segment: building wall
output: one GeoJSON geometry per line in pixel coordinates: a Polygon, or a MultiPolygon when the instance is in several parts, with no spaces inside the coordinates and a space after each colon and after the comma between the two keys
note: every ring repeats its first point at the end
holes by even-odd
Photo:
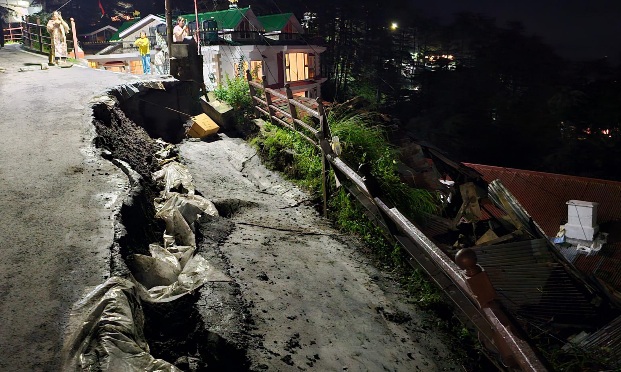
{"type": "Polygon", "coordinates": [[[25,16],[31,15],[39,12],[42,10],[42,6],[40,4],[36,4],[32,5],[33,1],[27,0],[3,0],[2,4],[14,12],[9,12],[6,21],[8,23],[12,23],[21,22],[25,16]]]}
{"type": "MultiPolygon", "coordinates": [[[[262,61],[262,73],[266,78],[266,85],[271,86],[276,85],[280,87],[284,86],[284,71],[281,71],[284,64],[284,53],[290,52],[305,53],[315,53],[315,69],[319,72],[319,54],[321,51],[307,47],[298,47],[287,49],[287,46],[274,46],[252,45],[235,46],[221,45],[215,45],[211,46],[202,46],[201,51],[203,55],[203,72],[205,84],[208,90],[213,90],[220,84],[226,84],[226,77],[232,78],[236,76],[236,67],[242,59],[250,65],[250,61],[262,61]]],[[[306,85],[291,86],[294,92],[310,90],[309,97],[317,97],[319,82],[306,85]]]]}

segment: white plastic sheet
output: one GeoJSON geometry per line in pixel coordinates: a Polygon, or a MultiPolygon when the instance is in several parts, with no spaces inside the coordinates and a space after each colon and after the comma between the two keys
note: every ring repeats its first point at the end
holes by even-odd
{"type": "Polygon", "coordinates": [[[153,177],[155,181],[163,181],[165,187],[164,191],[165,195],[174,190],[178,190],[189,195],[193,195],[195,192],[192,177],[187,167],[177,162],[173,161],[162,166],[162,169],[154,173],[153,177]]]}
{"type": "Polygon", "coordinates": [[[150,244],[150,256],[136,254],[132,256],[130,261],[139,290],[141,299],[150,302],[169,302],[193,291],[210,281],[231,281],[231,278],[212,266],[206,259],[199,255],[194,255],[195,247],[187,246],[176,246],[164,248],[156,244],[150,244]]]}
{"type": "Polygon", "coordinates": [[[143,334],[144,316],[135,286],[131,281],[118,277],[112,277],[86,295],[82,300],[75,304],[71,314],[68,329],[68,334],[63,350],[63,371],[85,371],[140,372],[149,371],[176,372],[180,370],[173,365],[150,355],[149,347],[143,334]]]}
{"type": "Polygon", "coordinates": [[[218,212],[213,203],[203,197],[196,195],[184,195],[177,193],[168,193],[168,199],[161,203],[155,203],[155,208],[157,212],[155,217],[164,220],[166,225],[166,230],[165,234],[173,236],[176,242],[181,245],[188,245],[195,246],[194,223],[201,215],[217,216],[218,212]]]}

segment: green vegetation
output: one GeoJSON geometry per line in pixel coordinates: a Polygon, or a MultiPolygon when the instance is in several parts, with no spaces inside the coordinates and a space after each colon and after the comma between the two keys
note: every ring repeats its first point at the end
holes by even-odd
{"type": "MultiPolygon", "coordinates": [[[[413,219],[421,219],[426,214],[436,210],[435,197],[427,191],[410,188],[401,182],[396,172],[398,151],[388,143],[382,129],[373,125],[373,116],[369,114],[340,113],[335,110],[329,114],[332,134],[339,137],[342,149],[341,158],[351,166],[355,168],[363,164],[369,164],[370,175],[376,179],[387,198],[413,219]]],[[[365,215],[363,209],[345,189],[330,187],[329,199],[329,214],[340,230],[358,235],[372,251],[376,259],[389,267],[416,296],[415,302],[426,308],[437,306],[443,301],[438,289],[427,281],[423,274],[417,271],[413,271],[405,259],[401,248],[385,238],[380,228],[376,227],[365,215]]],[[[293,131],[267,123],[264,130],[256,137],[251,142],[259,151],[264,160],[273,167],[284,172],[287,177],[313,194],[318,202],[320,197],[321,187],[321,164],[320,151],[293,131]]],[[[332,172],[331,179],[335,179],[332,172]]]]}
{"type": "Polygon", "coordinates": [[[249,94],[249,89],[248,82],[243,77],[239,76],[232,78],[227,75],[226,78],[226,84],[218,86],[214,91],[215,96],[219,100],[227,103],[234,108],[237,121],[240,122],[249,117],[251,110],[251,98],[249,94]]]}
{"type": "MultiPolygon", "coordinates": [[[[464,348],[477,349],[476,338],[471,335],[454,316],[440,289],[432,283],[421,269],[413,269],[408,262],[407,255],[400,246],[386,237],[381,229],[374,225],[364,213],[363,207],[342,187],[334,188],[334,173],[330,172],[331,184],[329,188],[329,216],[340,230],[358,236],[365,244],[365,250],[379,267],[384,267],[402,286],[410,294],[407,300],[423,309],[433,311],[436,316],[438,326],[445,330],[454,337],[453,342],[456,357],[463,359],[470,356],[465,355],[464,348]]],[[[373,125],[373,114],[340,113],[334,110],[330,115],[331,134],[339,137],[342,149],[341,159],[354,168],[363,164],[370,164],[370,175],[376,179],[385,195],[390,200],[412,219],[419,220],[426,214],[436,211],[435,196],[426,191],[410,188],[401,182],[396,172],[398,151],[387,142],[383,129],[373,125]]],[[[267,123],[259,135],[251,140],[251,144],[255,146],[266,163],[283,172],[292,181],[312,193],[318,205],[321,197],[321,152],[295,132],[267,123]]]]}
{"type": "MultiPolygon", "coordinates": [[[[34,51],[39,51],[40,49],[40,45],[38,41],[33,41],[31,47],[29,48],[36,50],[34,51]]],[[[43,52],[45,53],[49,53],[50,47],[49,45],[45,44],[45,41],[43,44],[43,52]]]]}
{"type": "Polygon", "coordinates": [[[617,362],[610,354],[610,350],[603,348],[596,350],[586,350],[578,346],[572,347],[566,350],[562,348],[564,343],[545,336],[537,329],[529,330],[530,335],[535,342],[538,349],[551,365],[553,370],[558,371],[578,372],[589,371],[604,371],[613,370],[609,368],[617,362]]]}
{"type": "Polygon", "coordinates": [[[368,164],[370,168],[370,176],[377,180],[382,190],[391,203],[397,206],[403,213],[416,220],[420,220],[429,213],[433,213],[437,210],[436,197],[425,190],[411,188],[402,182],[396,170],[399,156],[398,150],[389,143],[383,129],[375,124],[378,120],[373,113],[360,113],[342,112],[338,109],[330,112],[328,117],[331,128],[332,136],[338,136],[343,150],[341,156],[346,163],[355,168],[368,164]]]}

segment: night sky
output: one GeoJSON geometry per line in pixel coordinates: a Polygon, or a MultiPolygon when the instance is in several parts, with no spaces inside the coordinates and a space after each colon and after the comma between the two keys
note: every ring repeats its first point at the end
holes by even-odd
{"type": "MultiPolygon", "coordinates": [[[[620,63],[621,51],[621,0],[409,0],[412,8],[419,8],[425,16],[435,18],[446,24],[452,20],[454,14],[463,11],[479,13],[495,19],[498,26],[505,27],[509,21],[520,21],[524,26],[526,35],[538,35],[547,44],[553,47],[560,56],[572,60],[600,59],[606,57],[614,64],[620,63]]],[[[312,8],[312,4],[306,0],[239,0],[239,7],[251,6],[258,11],[266,7],[274,7],[283,12],[312,8]]],[[[199,0],[199,2],[207,5],[216,4],[221,8],[226,6],[227,0],[199,0]]],[[[172,0],[172,4],[182,7],[187,4],[188,9],[192,9],[193,0],[172,0]]],[[[99,11],[96,0],[72,0],[77,2],[91,4],[95,12],[99,11]]],[[[128,0],[128,4],[134,3],[151,2],[162,5],[164,0],[128,0]]],[[[111,3],[125,3],[125,1],[113,0],[101,0],[107,6],[111,3]]],[[[378,1],[384,6],[390,7],[391,0],[378,1]]],[[[341,1],[351,2],[356,0],[334,0],[335,4],[341,1]]],[[[54,0],[63,4],[67,0],[54,0]]]]}
{"type": "Polygon", "coordinates": [[[440,0],[428,1],[412,0],[413,4],[429,16],[436,17],[445,23],[451,20],[454,13],[462,11],[466,11],[483,14],[496,19],[496,24],[504,28],[509,21],[521,21],[524,26],[526,35],[539,35],[544,42],[552,46],[560,56],[573,60],[598,59],[607,56],[614,64],[618,63],[621,51],[621,1],[615,0],[458,0],[440,0]]]}

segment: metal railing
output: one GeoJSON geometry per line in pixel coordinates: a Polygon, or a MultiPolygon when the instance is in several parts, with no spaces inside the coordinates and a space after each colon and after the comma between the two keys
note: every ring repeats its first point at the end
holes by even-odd
{"type": "Polygon", "coordinates": [[[322,169],[322,179],[323,215],[327,216],[328,180],[328,167],[331,166],[335,176],[339,181],[358,201],[364,207],[365,213],[383,232],[390,241],[400,244],[409,255],[409,263],[416,268],[422,268],[452,301],[456,308],[460,310],[460,319],[474,326],[479,335],[482,344],[494,354],[499,355],[501,360],[490,358],[500,368],[507,366],[525,371],[545,371],[546,369],[528,343],[517,335],[510,329],[515,328],[506,315],[496,304],[494,300],[495,293],[487,275],[476,263],[476,254],[469,250],[463,250],[469,259],[463,259],[459,266],[418,229],[409,219],[400,212],[397,206],[391,206],[379,197],[372,195],[361,176],[344,162],[333,151],[329,141],[331,137],[327,116],[321,99],[317,99],[317,109],[310,108],[294,99],[289,84],[285,85],[285,94],[267,87],[265,75],[262,84],[253,81],[249,69],[246,73],[254,111],[260,116],[267,116],[271,122],[296,132],[303,138],[321,151],[322,169]],[[299,110],[319,120],[318,125],[312,126],[298,118],[299,110]],[[273,104],[276,98],[282,105],[273,104]]]}

